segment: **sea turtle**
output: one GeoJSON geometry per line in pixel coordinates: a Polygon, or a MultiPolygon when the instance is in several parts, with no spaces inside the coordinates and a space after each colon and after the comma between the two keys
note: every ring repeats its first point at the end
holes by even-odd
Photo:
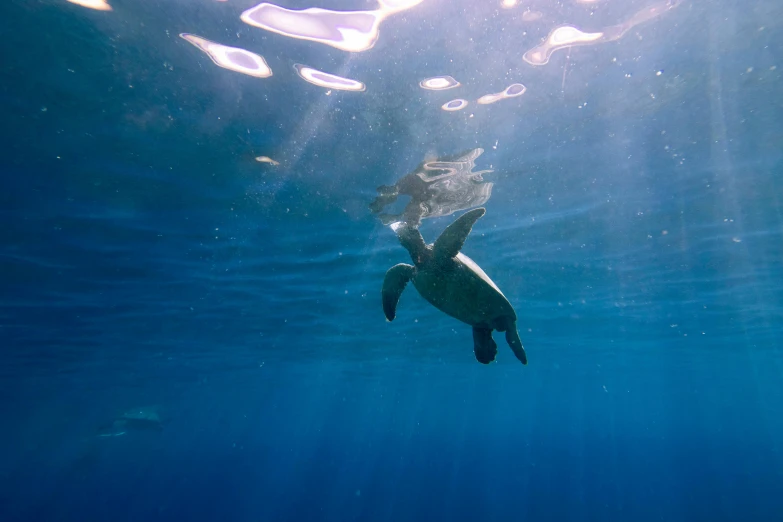
{"type": "Polygon", "coordinates": [[[112,437],[123,436],[129,431],[161,431],[163,426],[157,407],[153,406],[149,407],[134,408],[113,419],[110,423],[101,427],[98,432],[98,436],[103,437],[112,437]]]}
{"type": "Polygon", "coordinates": [[[389,269],[385,276],[382,292],[383,309],[388,321],[395,319],[397,303],[407,283],[411,280],[421,296],[441,311],[473,327],[474,350],[476,358],[480,363],[487,364],[493,361],[497,353],[497,346],[492,337],[492,329],[505,332],[507,342],[516,356],[523,364],[527,364],[526,355],[517,331],[515,311],[501,291],[475,262],[460,252],[462,247],[474,224],[485,212],[485,208],[478,208],[465,213],[448,226],[438,239],[431,245],[426,245],[418,229],[406,224],[399,226],[396,231],[401,244],[408,250],[415,265],[398,264],[389,269]]]}

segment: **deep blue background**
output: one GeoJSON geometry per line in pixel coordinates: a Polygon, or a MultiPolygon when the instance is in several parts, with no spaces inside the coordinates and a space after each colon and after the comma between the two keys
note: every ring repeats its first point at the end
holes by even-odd
{"type": "MultiPolygon", "coordinates": [[[[375,48],[355,55],[247,27],[238,17],[252,2],[114,1],[110,14],[92,11],[57,0],[6,0],[0,8],[1,45],[0,197],[0,520],[130,521],[141,520],[386,520],[783,521],[783,151],[783,10],[776,1],[685,3],[616,42],[557,51],[548,66],[532,68],[520,56],[563,21],[596,31],[653,2],[603,2],[594,7],[531,2],[545,17],[532,24],[494,4],[430,0],[385,22],[375,48]],[[385,270],[408,255],[367,209],[378,185],[393,183],[429,155],[447,155],[478,146],[486,149],[477,168],[493,168],[494,194],[463,250],[483,267],[515,306],[530,364],[523,368],[501,341],[497,364],[482,366],[473,359],[470,329],[432,308],[409,287],[392,324],[384,322],[379,293],[385,270]],[[263,81],[221,69],[177,35],[185,31],[264,55],[276,75],[263,81]],[[100,426],[130,408],[155,405],[164,417],[163,430],[97,437],[100,426]],[[295,77],[293,62],[342,73],[366,82],[367,92],[330,94],[295,77]],[[514,81],[528,85],[524,97],[453,114],[438,109],[445,100],[500,91],[514,81]],[[420,78],[449,73],[464,83],[460,90],[432,93],[417,88],[420,78]],[[279,168],[254,162],[259,154],[280,160],[279,168]]],[[[431,242],[454,216],[424,222],[421,232],[431,242]]],[[[365,9],[371,4],[330,2],[320,7],[365,9]]]]}

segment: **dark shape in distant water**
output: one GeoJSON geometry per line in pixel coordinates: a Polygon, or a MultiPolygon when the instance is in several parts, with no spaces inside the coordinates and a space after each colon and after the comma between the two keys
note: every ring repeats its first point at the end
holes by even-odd
{"type": "Polygon", "coordinates": [[[403,225],[394,228],[401,243],[410,253],[414,266],[401,263],[387,270],[382,289],[383,310],[388,321],[392,321],[396,314],[396,307],[402,292],[410,280],[422,296],[441,311],[473,327],[474,351],[477,361],[486,365],[493,361],[497,353],[497,346],[492,337],[492,330],[505,332],[507,342],[516,356],[523,364],[527,364],[527,358],[517,330],[516,322],[517,316],[512,306],[495,284],[475,262],[460,252],[474,224],[486,212],[482,207],[465,213],[452,223],[432,245],[426,245],[418,229],[403,225]]]}
{"type": "Polygon", "coordinates": [[[122,436],[131,431],[162,431],[162,422],[158,412],[157,407],[146,407],[144,408],[136,408],[127,411],[120,416],[114,419],[108,424],[99,428],[98,437],[113,437],[122,436]]]}
{"type": "Polygon", "coordinates": [[[492,170],[472,171],[475,166],[475,161],[485,150],[481,148],[476,148],[452,158],[438,159],[421,163],[414,171],[404,176],[392,186],[381,186],[377,188],[379,195],[370,205],[370,209],[386,225],[402,221],[413,227],[418,227],[422,219],[446,216],[458,211],[485,204],[490,199],[493,183],[484,181],[482,175],[493,172],[492,170]],[[392,214],[382,213],[383,208],[395,202],[400,195],[410,196],[411,200],[401,214],[392,214]]]}

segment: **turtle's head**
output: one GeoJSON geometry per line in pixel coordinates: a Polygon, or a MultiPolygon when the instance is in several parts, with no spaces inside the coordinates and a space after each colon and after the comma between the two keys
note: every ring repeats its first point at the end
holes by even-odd
{"type": "Polygon", "coordinates": [[[392,228],[396,233],[400,242],[408,251],[414,264],[419,266],[428,262],[431,256],[431,249],[426,245],[424,240],[417,228],[399,222],[393,224],[392,228]]]}

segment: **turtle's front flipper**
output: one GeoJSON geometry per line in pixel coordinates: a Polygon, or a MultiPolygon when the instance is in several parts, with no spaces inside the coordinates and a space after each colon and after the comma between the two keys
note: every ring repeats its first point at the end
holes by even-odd
{"type": "Polygon", "coordinates": [[[497,346],[492,337],[492,329],[473,327],[474,351],[477,361],[483,364],[489,364],[494,360],[497,353],[497,346]]]}
{"type": "Polygon", "coordinates": [[[515,322],[509,325],[506,331],[506,339],[508,344],[518,359],[525,365],[527,364],[527,357],[517,330],[515,322]]]}
{"type": "Polygon", "coordinates": [[[413,276],[414,266],[401,263],[390,268],[385,275],[382,291],[382,302],[385,315],[388,321],[392,321],[395,317],[396,313],[396,307],[402,292],[407,284],[413,276]]]}
{"type": "Polygon", "coordinates": [[[464,214],[447,227],[434,244],[433,251],[437,259],[442,260],[452,258],[458,254],[465,242],[474,224],[485,212],[485,208],[477,208],[464,214]]]}

